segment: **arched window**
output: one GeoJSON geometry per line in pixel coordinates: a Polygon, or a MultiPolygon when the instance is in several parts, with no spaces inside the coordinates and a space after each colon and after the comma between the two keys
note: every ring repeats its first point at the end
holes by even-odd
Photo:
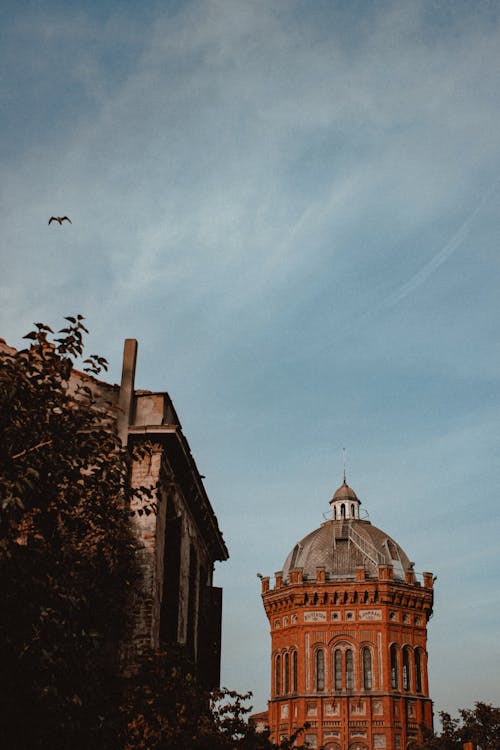
{"type": "Polygon", "coordinates": [[[280,696],[281,690],[281,656],[278,654],[275,661],[275,694],[280,696]]]}
{"type": "Polygon", "coordinates": [[[293,651],[292,656],[292,690],[294,693],[297,692],[297,651],[293,651]]]}
{"type": "Polygon", "coordinates": [[[398,689],[399,678],[398,677],[398,667],[397,648],[395,644],[392,644],[390,648],[391,675],[391,685],[392,689],[398,689]]]}
{"type": "Polygon", "coordinates": [[[343,502],[341,505],[341,518],[345,518],[346,514],[345,504],[343,502]]]}
{"type": "Polygon", "coordinates": [[[372,679],[372,658],[370,649],[368,647],[364,647],[362,652],[363,668],[363,681],[364,689],[368,690],[372,689],[373,680],[372,679]]]}
{"type": "Polygon", "coordinates": [[[342,653],[338,648],[334,653],[334,682],[335,690],[342,691],[342,653]]]}
{"type": "Polygon", "coordinates": [[[354,518],[355,514],[354,504],[351,504],[351,517],[354,518]]]}
{"type": "Polygon", "coordinates": [[[315,656],[316,688],[317,691],[324,691],[325,687],[325,667],[324,652],[322,649],[318,649],[315,656]]]}
{"type": "Polygon", "coordinates": [[[284,694],[288,694],[290,689],[290,672],[289,653],[287,652],[284,656],[284,694]]]}
{"type": "Polygon", "coordinates": [[[402,670],[403,678],[403,688],[406,692],[410,690],[410,655],[409,650],[406,646],[403,650],[403,672],[402,670]]]}
{"type": "Polygon", "coordinates": [[[346,665],[345,663],[346,671],[346,689],[353,689],[354,685],[353,660],[353,653],[350,649],[345,652],[345,657],[346,665]]]}
{"type": "Polygon", "coordinates": [[[422,682],[421,661],[421,657],[420,650],[416,649],[414,653],[415,677],[415,682],[416,692],[422,692],[422,682]]]}
{"type": "Polygon", "coordinates": [[[333,511],[333,519],[336,520],[337,515],[336,506],[334,506],[333,511]]]}

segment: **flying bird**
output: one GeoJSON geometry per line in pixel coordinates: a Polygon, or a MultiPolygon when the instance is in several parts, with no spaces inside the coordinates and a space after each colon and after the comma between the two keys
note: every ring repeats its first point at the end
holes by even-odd
{"type": "Polygon", "coordinates": [[[59,217],[53,216],[49,219],[48,225],[49,224],[50,226],[51,222],[56,221],[57,221],[61,226],[63,221],[67,221],[70,223],[72,223],[68,216],[59,217]]]}

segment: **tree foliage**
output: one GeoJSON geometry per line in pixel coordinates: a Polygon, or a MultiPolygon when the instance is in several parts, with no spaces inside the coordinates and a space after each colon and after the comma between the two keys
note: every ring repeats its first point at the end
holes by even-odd
{"type": "MultiPolygon", "coordinates": [[[[127,457],[118,442],[109,410],[97,403],[90,379],[71,380],[75,358],[83,355],[83,317],[71,318],[52,344],[50,327],[40,324],[26,336],[32,345],[23,351],[0,351],[0,579],[2,583],[2,605],[0,613],[0,665],[2,690],[0,700],[0,746],[12,748],[113,747],[120,688],[118,663],[119,647],[126,625],[126,605],[135,581],[134,539],[122,498],[128,475],[127,457]]],[[[95,375],[107,364],[101,357],[91,356],[84,363],[95,375]]]]}
{"type": "MultiPolygon", "coordinates": [[[[247,718],[250,696],[224,690],[209,693],[196,682],[195,671],[179,651],[151,653],[135,668],[125,670],[120,662],[121,645],[128,632],[127,613],[141,579],[136,564],[137,543],[130,524],[130,492],[139,493],[145,512],[151,512],[151,491],[129,488],[129,459],[116,434],[112,404],[103,402],[96,378],[107,362],[95,354],[83,360],[85,327],[81,316],[67,318],[67,325],[55,335],[49,327],[40,323],[25,337],[31,345],[19,352],[0,345],[0,578],[3,598],[0,613],[0,746],[13,750],[172,750],[271,750],[267,735],[257,733],[247,718]],[[75,372],[75,361],[80,359],[92,377],[75,372]]],[[[290,750],[296,741],[294,737],[280,744],[281,750],[290,750]]]]}
{"type": "Polygon", "coordinates": [[[462,750],[464,743],[471,742],[475,748],[482,750],[500,750],[500,709],[484,702],[476,702],[473,709],[459,709],[459,717],[452,717],[448,712],[440,712],[440,717],[442,729],[440,734],[428,733],[421,746],[422,750],[462,750]]]}
{"type": "Polygon", "coordinates": [[[183,656],[182,651],[171,649],[166,652],[152,654],[144,660],[141,671],[130,679],[128,695],[122,708],[126,730],[124,750],[230,750],[292,750],[301,730],[278,746],[270,744],[267,732],[260,733],[246,717],[252,709],[250,702],[252,693],[240,694],[225,688],[209,692],[198,684],[191,664],[183,656]]]}

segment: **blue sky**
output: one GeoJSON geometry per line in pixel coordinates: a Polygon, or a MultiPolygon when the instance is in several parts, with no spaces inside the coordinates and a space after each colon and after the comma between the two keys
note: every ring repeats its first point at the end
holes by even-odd
{"type": "Polygon", "coordinates": [[[431,687],[436,709],[453,711],[481,699],[500,705],[499,584],[499,393],[500,7],[497,2],[372,2],[225,0],[190,2],[48,2],[4,3],[0,12],[1,116],[0,120],[1,204],[0,334],[15,346],[38,319],[56,326],[65,314],[84,313],[91,331],[89,348],[109,358],[111,380],[118,381],[124,337],[139,339],[138,386],[171,392],[228,544],[232,559],[217,568],[217,582],[224,587],[223,682],[231,688],[254,691],[256,709],[265,708],[269,679],[269,639],[256,572],[273,575],[297,540],[319,525],[342,475],[342,445],[347,449],[348,478],[375,523],[398,540],[419,569],[437,574],[436,611],[429,628],[431,687]],[[46,225],[52,214],[71,216],[73,225],[46,225]]]}

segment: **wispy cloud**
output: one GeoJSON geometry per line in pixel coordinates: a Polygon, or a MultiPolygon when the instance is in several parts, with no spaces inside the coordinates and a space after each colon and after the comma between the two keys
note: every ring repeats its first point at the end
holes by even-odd
{"type": "MultiPolygon", "coordinates": [[[[426,522],[440,528],[443,507],[435,511],[430,500],[439,495],[449,512],[470,502],[464,467],[483,475],[481,493],[492,505],[499,479],[494,432],[500,352],[496,346],[499,284],[498,219],[492,210],[500,169],[500,110],[496,85],[500,66],[500,18],[492,3],[332,3],[199,0],[149,4],[136,12],[121,2],[73,3],[63,11],[51,0],[43,6],[11,4],[0,47],[5,112],[0,125],[2,262],[0,277],[0,334],[15,343],[37,319],[57,324],[63,314],[78,312],[88,315],[93,349],[108,356],[118,379],[122,339],[134,335],[140,340],[139,377],[141,386],[171,390],[195,453],[204,466],[234,560],[227,568],[226,642],[237,643],[236,613],[244,607],[256,629],[251,651],[261,685],[253,684],[263,705],[267,689],[267,654],[255,576],[255,549],[265,573],[281,564],[270,529],[281,528],[283,555],[309,523],[320,521],[323,488],[333,489],[336,445],[348,444],[358,468],[351,480],[377,487],[377,502],[389,520],[397,520],[387,496],[388,476],[394,478],[412,509],[424,498],[428,505],[426,522]],[[459,425],[476,424],[483,455],[466,456],[466,441],[453,438],[459,425]],[[52,213],[71,215],[72,227],[46,227],[52,213]],[[424,446],[436,445],[436,462],[430,462],[424,446]],[[262,531],[256,507],[266,516],[262,531]],[[458,252],[473,243],[474,253],[458,252]]],[[[227,666],[226,681],[237,688],[246,666],[236,660],[227,666]]],[[[436,550],[436,567],[446,553],[443,545],[436,550]]]]}
{"type": "Polygon", "coordinates": [[[490,188],[483,195],[473,210],[455,233],[439,252],[435,255],[415,274],[406,283],[402,285],[394,292],[385,299],[380,305],[380,309],[393,307],[415,291],[444,263],[461,247],[468,236],[474,222],[486,204],[496,192],[500,181],[498,177],[490,188]]]}

